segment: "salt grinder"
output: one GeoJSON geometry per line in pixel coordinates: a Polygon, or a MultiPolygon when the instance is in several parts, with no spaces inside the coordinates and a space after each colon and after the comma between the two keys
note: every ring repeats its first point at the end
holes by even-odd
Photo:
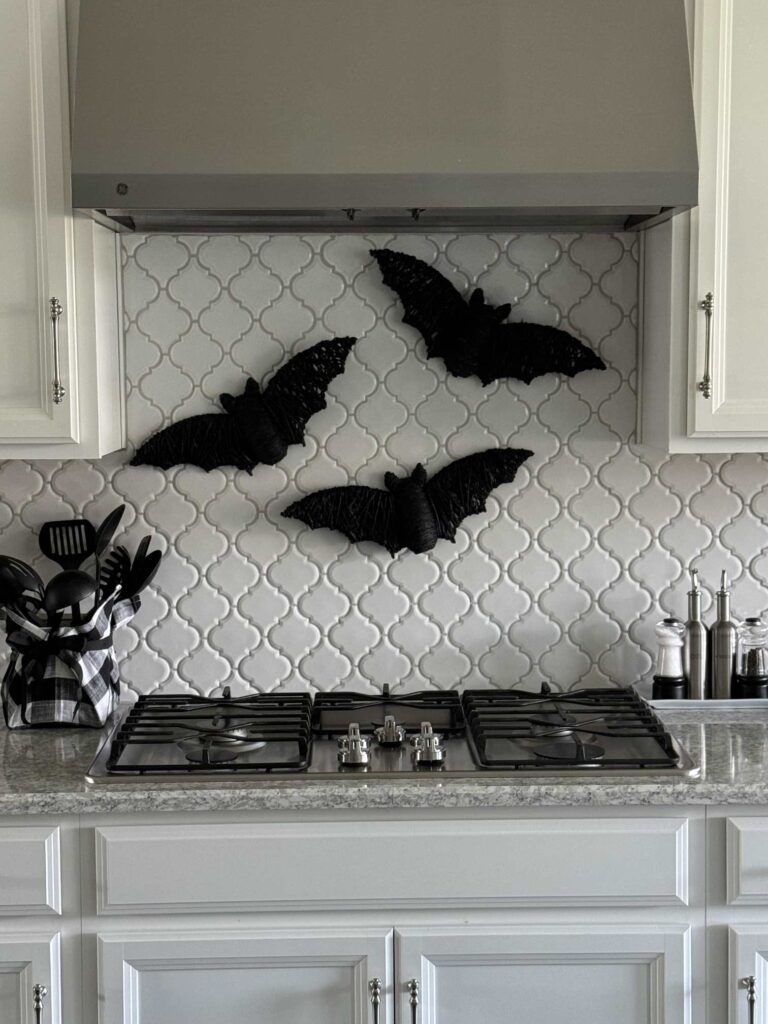
{"type": "Polygon", "coordinates": [[[701,619],[701,592],[698,586],[698,570],[690,569],[692,588],[688,593],[688,619],[686,626],[684,653],[684,672],[688,687],[688,698],[692,700],[702,700],[710,697],[707,658],[707,631],[701,619]]]}
{"type": "Polygon", "coordinates": [[[730,593],[727,582],[727,573],[723,571],[721,577],[721,589],[716,593],[717,605],[717,619],[710,628],[712,659],[712,698],[717,699],[729,699],[732,694],[736,640],[736,628],[730,617],[730,593]]]}
{"type": "Polygon", "coordinates": [[[659,647],[658,654],[657,671],[653,678],[652,698],[656,700],[685,699],[687,691],[683,662],[683,651],[686,628],[684,624],[675,618],[666,618],[656,626],[656,636],[659,647]]]}

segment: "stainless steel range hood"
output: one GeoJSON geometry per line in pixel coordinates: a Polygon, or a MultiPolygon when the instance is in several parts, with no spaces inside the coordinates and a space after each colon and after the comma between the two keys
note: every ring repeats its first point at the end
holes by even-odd
{"type": "Polygon", "coordinates": [[[80,0],[73,144],[73,204],[142,230],[204,230],[420,227],[568,226],[614,228],[644,222],[697,203],[697,161],[683,0],[80,0]]]}

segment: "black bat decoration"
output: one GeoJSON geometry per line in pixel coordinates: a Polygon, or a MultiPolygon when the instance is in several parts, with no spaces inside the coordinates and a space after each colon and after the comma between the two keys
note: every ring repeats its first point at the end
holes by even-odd
{"type": "Polygon", "coordinates": [[[322,341],[294,356],[279,368],[263,390],[251,377],[247,380],[243,394],[235,397],[223,393],[220,398],[224,413],[203,414],[181,420],[159,431],[142,444],[131,461],[131,465],[151,465],[166,469],[178,464],[196,465],[207,471],[224,466],[231,466],[251,472],[257,464],[275,464],[285,456],[289,444],[303,443],[306,424],[311,416],[325,407],[327,386],[343,371],[346,359],[357,338],[346,337],[322,341]]]}
{"type": "Polygon", "coordinates": [[[475,288],[467,302],[444,276],[424,262],[410,255],[389,250],[375,249],[371,251],[381,270],[384,283],[398,294],[404,309],[403,321],[416,328],[424,337],[429,358],[442,358],[449,372],[456,377],[478,376],[484,386],[499,378],[511,377],[527,383],[551,371],[573,376],[584,370],[606,368],[600,356],[566,332],[554,327],[526,322],[504,323],[512,308],[509,303],[496,307],[485,302],[483,291],[475,288]]]}
{"type": "Polygon", "coordinates": [[[526,449],[500,448],[483,451],[458,459],[439,471],[429,480],[421,463],[403,480],[388,472],[385,476],[386,490],[360,486],[341,486],[315,492],[290,505],[281,515],[301,520],[312,528],[329,528],[343,533],[353,542],[371,540],[384,546],[393,555],[404,547],[418,553],[431,550],[440,537],[453,542],[457,528],[464,517],[484,511],[489,493],[498,485],[512,481],[520,465],[534,453],[526,449]]]}

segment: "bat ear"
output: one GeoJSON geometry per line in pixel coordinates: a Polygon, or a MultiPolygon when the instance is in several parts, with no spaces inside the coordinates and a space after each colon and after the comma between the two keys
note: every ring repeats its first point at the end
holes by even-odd
{"type": "Polygon", "coordinates": [[[225,412],[230,412],[234,409],[235,400],[232,395],[227,393],[220,394],[220,401],[221,405],[225,412]]]}
{"type": "Polygon", "coordinates": [[[505,303],[495,309],[494,316],[497,320],[499,322],[506,320],[510,313],[511,309],[511,303],[505,303]]]}
{"type": "Polygon", "coordinates": [[[483,307],[485,304],[484,293],[481,288],[476,288],[471,294],[469,301],[470,307],[483,307]]]}
{"type": "Polygon", "coordinates": [[[388,471],[385,475],[385,486],[390,492],[394,492],[400,481],[398,477],[394,474],[388,471]]]}
{"type": "Polygon", "coordinates": [[[247,380],[245,387],[245,394],[251,397],[261,394],[261,390],[259,384],[254,379],[249,377],[247,380]]]}
{"type": "Polygon", "coordinates": [[[410,477],[416,482],[423,485],[427,480],[427,474],[422,464],[419,463],[414,469],[410,477]]]}

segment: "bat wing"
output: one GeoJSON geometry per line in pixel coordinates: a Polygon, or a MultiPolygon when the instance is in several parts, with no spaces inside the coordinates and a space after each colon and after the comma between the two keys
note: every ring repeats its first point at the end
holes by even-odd
{"type": "Polygon", "coordinates": [[[397,293],[403,307],[403,321],[418,330],[425,339],[428,357],[438,357],[443,359],[449,372],[458,376],[467,376],[477,372],[476,367],[477,340],[474,336],[472,316],[465,300],[444,276],[416,257],[390,250],[374,249],[371,253],[379,265],[385,285],[397,293]]]}
{"type": "Polygon", "coordinates": [[[233,466],[250,472],[256,464],[243,449],[239,441],[240,433],[234,420],[230,415],[215,413],[190,417],[176,422],[154,434],[141,445],[131,461],[131,465],[150,465],[165,469],[180,464],[188,464],[198,466],[207,471],[224,466],[233,466]]]}
{"type": "Polygon", "coordinates": [[[403,546],[397,538],[392,496],[387,491],[361,486],[345,486],[321,490],[310,494],[287,507],[281,515],[301,520],[312,528],[327,528],[343,533],[353,542],[371,540],[386,547],[393,555],[403,546]]]}
{"type": "Polygon", "coordinates": [[[312,415],[325,407],[327,387],[334,378],[343,371],[346,359],[357,338],[346,337],[322,341],[294,356],[276,372],[264,390],[264,400],[277,424],[282,438],[289,444],[303,442],[307,422],[312,415]]]}
{"type": "Polygon", "coordinates": [[[500,448],[479,452],[454,461],[440,471],[427,483],[426,488],[436,514],[439,537],[454,541],[457,526],[468,516],[485,510],[487,497],[495,487],[513,480],[520,465],[534,453],[526,449],[500,448]]]}
{"type": "Polygon", "coordinates": [[[525,322],[501,324],[492,332],[480,351],[478,373],[484,385],[502,377],[511,377],[529,383],[535,378],[550,372],[557,372],[571,377],[580,372],[591,369],[605,369],[605,363],[596,353],[567,332],[557,328],[525,322]]]}

